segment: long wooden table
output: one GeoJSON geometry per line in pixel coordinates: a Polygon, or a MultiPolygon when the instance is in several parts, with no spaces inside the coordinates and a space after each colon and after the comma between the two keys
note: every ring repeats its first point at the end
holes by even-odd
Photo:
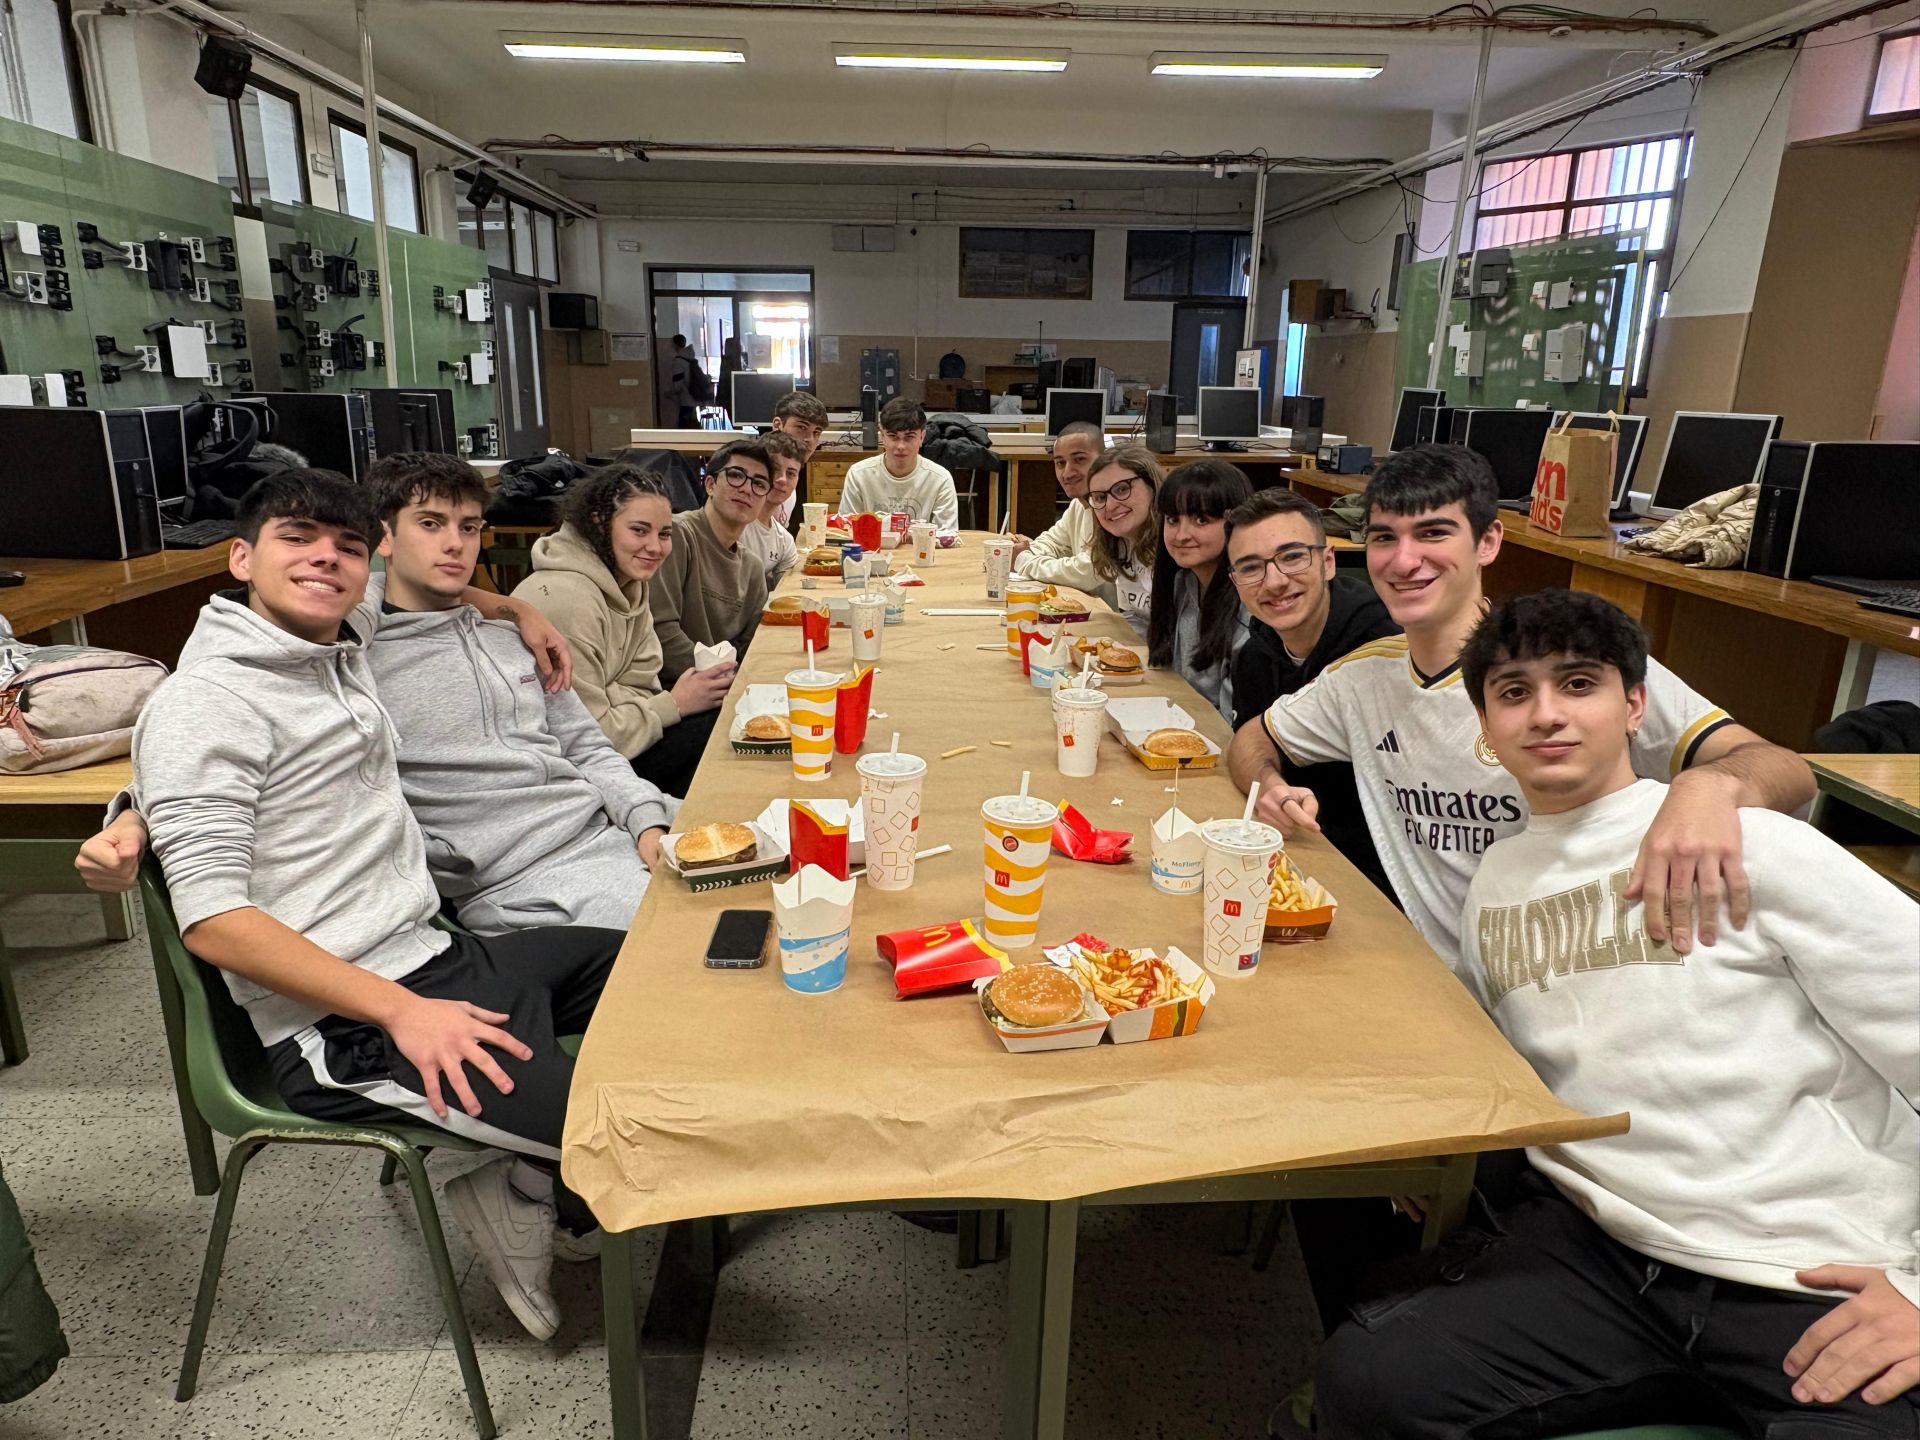
{"type": "MultiPolygon", "coordinates": [[[[1864,704],[1879,649],[1920,656],[1920,622],[1860,606],[1857,597],[1827,587],[1739,570],[1705,570],[1627,549],[1615,525],[1605,538],[1569,539],[1534,526],[1523,514],[1501,512],[1504,539],[1500,555],[1486,573],[1488,593],[1498,599],[1554,586],[1601,594],[1638,619],[1648,633],[1651,653],[1746,726],[1776,743],[1801,752],[1811,747],[1815,731],[1832,716],[1864,704]]],[[[1322,503],[1364,489],[1365,477],[1294,468],[1288,475],[1294,489],[1322,503]]]]}
{"type": "MultiPolygon", "coordinates": [[[[921,861],[909,892],[857,891],[847,981],[827,996],[788,993],[777,970],[709,971],[700,957],[721,909],[770,907],[767,883],[696,894],[669,873],[655,877],[579,1054],[563,1150],[563,1175],[599,1215],[615,1435],[640,1435],[645,1405],[637,1353],[633,1236],[640,1226],[753,1211],[879,1207],[1003,1209],[1011,1219],[1011,1276],[1004,1434],[1058,1440],[1064,1425],[1076,1221],[1082,1205],[1409,1193],[1432,1198],[1430,1238],[1459,1220],[1470,1189],[1473,1152],[1619,1133],[1626,1117],[1589,1118],[1559,1105],[1399,913],[1319,837],[1303,837],[1289,852],[1340,900],[1332,934],[1314,945],[1268,948],[1257,975],[1226,981],[1197,1033],[1177,1040],[1026,1055],[1005,1054],[967,993],[897,1000],[874,936],[981,913],[980,803],[1031,775],[1034,792],[1074,803],[1098,825],[1134,832],[1135,859],[1116,867],[1053,858],[1039,932],[1049,944],[1087,929],[1116,944],[1202,951],[1200,897],[1158,893],[1148,878],[1149,823],[1171,803],[1166,774],[1146,771],[1109,737],[1090,780],[1058,775],[1049,701],[1006,654],[999,615],[927,616],[929,607],[986,608],[976,534],[930,566],[906,624],[886,629],[867,748],[883,747],[893,731],[930,765],[918,843],[954,851],[921,861]]],[[[827,782],[796,784],[785,761],[735,757],[726,739],[731,699],[686,798],[682,823],[751,819],[772,797],[858,795],[851,757],[837,757],[827,782]]],[[[797,630],[763,627],[742,662],[741,683],[775,683],[803,661],[797,630]]],[[[1183,777],[1179,803],[1197,818],[1239,811],[1242,802],[1223,769],[1183,777]]],[[[1217,744],[1230,739],[1226,724],[1176,676],[1155,672],[1134,691],[1174,697],[1217,744]]],[[[1098,614],[1084,632],[1125,635],[1119,616],[1098,614]]],[[[847,662],[845,631],[834,633],[823,662],[847,662]]]]}
{"type": "Polygon", "coordinates": [[[228,542],[194,550],[168,550],[126,561],[15,558],[0,556],[0,568],[23,571],[25,584],[0,590],[0,610],[20,637],[46,630],[54,643],[98,643],[172,661],[206,595],[227,584],[228,542]],[[146,636],[151,649],[129,642],[146,636]]]}
{"type": "Polygon", "coordinates": [[[1914,844],[1854,845],[1847,847],[1862,861],[1914,897],[1920,900],[1920,754],[1813,754],[1804,756],[1813,772],[1821,797],[1816,801],[1814,819],[1817,825],[1828,798],[1838,799],[1909,831],[1917,838],[1914,844]]]}

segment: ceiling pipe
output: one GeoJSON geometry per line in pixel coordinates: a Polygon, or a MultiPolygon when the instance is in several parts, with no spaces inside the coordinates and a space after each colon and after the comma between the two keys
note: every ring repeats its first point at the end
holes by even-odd
{"type": "MultiPolygon", "coordinates": [[[[237,40],[253,53],[350,99],[364,101],[366,87],[254,31],[242,23],[198,0],[144,0],[149,13],[166,15],[200,30],[213,30],[237,40]]],[[[499,167],[496,156],[410,110],[387,100],[376,100],[379,116],[475,161],[499,167]]],[[[528,191],[567,214],[589,219],[597,218],[597,210],[517,171],[508,176],[516,187],[528,191]]]]}
{"type": "Polygon", "coordinates": [[[708,160],[806,164],[834,160],[888,166],[918,161],[993,168],[1227,172],[1222,178],[1238,178],[1242,174],[1370,170],[1386,162],[1374,156],[1339,159],[1272,158],[1258,152],[1166,155],[978,149],[966,147],[910,147],[809,145],[597,139],[563,140],[545,136],[539,140],[496,138],[482,142],[487,152],[550,157],[579,156],[624,159],[695,157],[708,160]]]}
{"type": "Polygon", "coordinates": [[[1474,179],[1474,151],[1470,138],[1478,134],[1492,49],[1493,30],[1482,30],[1475,84],[1471,99],[1466,131],[1469,142],[1460,164],[1456,199],[1451,220],[1450,240],[1444,256],[1437,290],[1438,304],[1434,334],[1429,349],[1427,386],[1434,389],[1438,384],[1445,339],[1452,312],[1452,297],[1462,232],[1474,179]]]}
{"type": "Polygon", "coordinates": [[[1271,223],[1307,214],[1399,179],[1409,178],[1457,160],[1468,151],[1485,152],[1560,121],[1702,73],[1718,64],[1823,27],[1891,7],[1905,0],[1806,0],[1788,10],[1622,76],[1605,81],[1378,170],[1283,206],[1268,217],[1271,223]]]}
{"type": "MultiPolygon", "coordinates": [[[[386,343],[383,352],[387,387],[397,385],[398,350],[394,298],[397,285],[392,271],[385,198],[384,147],[381,133],[373,44],[367,0],[356,0],[356,27],[362,79],[362,114],[368,153],[376,262],[381,278],[379,301],[386,343]]],[[[425,216],[418,219],[425,230],[425,216]]]]}

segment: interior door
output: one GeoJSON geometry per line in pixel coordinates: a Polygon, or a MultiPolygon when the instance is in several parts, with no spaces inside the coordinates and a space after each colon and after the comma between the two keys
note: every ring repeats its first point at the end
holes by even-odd
{"type": "Polygon", "coordinates": [[[1180,413],[1193,414],[1201,386],[1231,386],[1234,382],[1234,362],[1244,331],[1246,306],[1243,300],[1212,302],[1178,301],[1174,306],[1168,388],[1178,396],[1180,413]]]}
{"type": "Polygon", "coordinates": [[[501,455],[519,457],[544,453],[550,440],[543,375],[540,291],[533,283],[503,277],[496,270],[492,277],[496,364],[496,406],[501,434],[501,455]]]}

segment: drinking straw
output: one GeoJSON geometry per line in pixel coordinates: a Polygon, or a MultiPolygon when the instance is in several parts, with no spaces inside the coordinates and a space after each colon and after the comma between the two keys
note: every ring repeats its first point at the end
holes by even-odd
{"type": "Polygon", "coordinates": [[[1253,818],[1255,807],[1259,792],[1259,784],[1256,780],[1249,788],[1246,804],[1243,813],[1243,822],[1250,822],[1253,818]]]}
{"type": "Polygon", "coordinates": [[[1019,796],[1024,799],[1028,797],[1031,771],[1023,771],[1019,792],[1019,796]]]}
{"type": "Polygon", "coordinates": [[[893,732],[892,736],[892,740],[889,753],[897,755],[900,736],[898,732],[893,732]]]}
{"type": "Polygon", "coordinates": [[[806,646],[809,673],[816,670],[814,641],[807,639],[806,646]]]}

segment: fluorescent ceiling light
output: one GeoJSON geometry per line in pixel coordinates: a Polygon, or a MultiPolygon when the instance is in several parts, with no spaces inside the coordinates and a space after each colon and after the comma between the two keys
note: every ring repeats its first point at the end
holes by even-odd
{"type": "Polygon", "coordinates": [[[1151,74],[1158,75],[1329,80],[1362,80],[1379,76],[1386,64],[1386,57],[1377,55],[1255,54],[1158,52],[1151,56],[1151,74]]]}
{"type": "Polygon", "coordinates": [[[1071,51],[1062,49],[1034,49],[1012,52],[965,46],[944,46],[929,50],[895,49],[861,46],[835,45],[835,64],[840,67],[907,70],[976,71],[1043,73],[1058,73],[1066,70],[1071,51]]]}
{"type": "Polygon", "coordinates": [[[503,33],[501,38],[509,54],[519,58],[566,60],[706,64],[745,64],[745,41],[724,38],[633,36],[610,34],[503,33]]]}

